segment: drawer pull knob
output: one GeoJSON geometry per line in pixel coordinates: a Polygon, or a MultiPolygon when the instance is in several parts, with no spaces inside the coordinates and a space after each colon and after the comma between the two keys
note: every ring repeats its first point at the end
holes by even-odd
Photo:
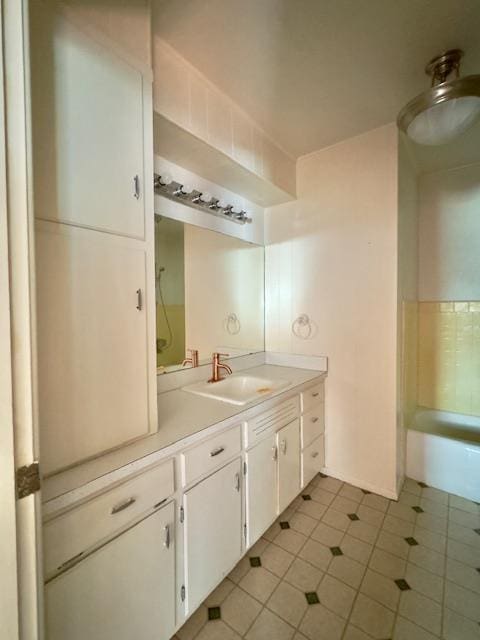
{"type": "Polygon", "coordinates": [[[319,418],[317,417],[312,417],[311,420],[312,423],[314,423],[318,422],[319,418]]]}
{"type": "Polygon", "coordinates": [[[319,396],[319,392],[313,392],[312,395],[312,397],[316,397],[319,396]]]}
{"type": "Polygon", "coordinates": [[[320,452],[313,452],[311,455],[312,458],[314,458],[318,457],[319,453],[320,452]]]}
{"type": "Polygon", "coordinates": [[[238,491],[239,493],[241,484],[240,479],[240,475],[241,474],[237,473],[235,475],[235,482],[234,486],[237,492],[238,491]]]}
{"type": "Polygon", "coordinates": [[[280,443],[280,448],[283,454],[285,455],[287,450],[287,443],[286,439],[282,439],[282,440],[280,443]]]}
{"type": "Polygon", "coordinates": [[[114,506],[111,511],[111,515],[116,514],[124,510],[132,505],[136,502],[136,498],[130,497],[124,501],[114,506]]]}
{"type": "Polygon", "coordinates": [[[220,454],[225,450],[224,447],[221,446],[211,451],[210,454],[211,457],[214,457],[220,454]]]}
{"type": "Polygon", "coordinates": [[[272,449],[272,458],[273,460],[277,460],[278,456],[278,451],[277,446],[273,446],[272,449]]]}
{"type": "Polygon", "coordinates": [[[164,544],[165,548],[169,549],[170,545],[170,526],[167,524],[164,528],[164,544]]]}

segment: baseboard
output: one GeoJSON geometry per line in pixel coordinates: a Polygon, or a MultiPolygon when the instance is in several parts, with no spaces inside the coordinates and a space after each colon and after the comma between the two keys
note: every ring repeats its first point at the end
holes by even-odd
{"type": "Polygon", "coordinates": [[[324,466],[323,472],[327,475],[352,485],[390,499],[397,500],[398,496],[397,492],[389,489],[372,484],[345,474],[339,473],[333,469],[324,466]]]}

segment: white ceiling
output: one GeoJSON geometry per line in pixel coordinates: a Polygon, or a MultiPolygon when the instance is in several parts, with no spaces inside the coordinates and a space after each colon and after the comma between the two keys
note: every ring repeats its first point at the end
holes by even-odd
{"type": "Polygon", "coordinates": [[[154,30],[240,106],[286,150],[296,157],[392,121],[404,103],[428,86],[429,81],[422,70],[430,58],[448,48],[461,47],[467,52],[462,73],[480,73],[480,0],[155,0],[154,30]]]}

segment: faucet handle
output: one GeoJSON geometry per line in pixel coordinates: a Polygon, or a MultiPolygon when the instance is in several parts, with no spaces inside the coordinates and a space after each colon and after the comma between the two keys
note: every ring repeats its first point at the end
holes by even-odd
{"type": "Polygon", "coordinates": [[[211,355],[215,356],[220,357],[229,357],[230,354],[224,353],[215,352],[211,355]]]}

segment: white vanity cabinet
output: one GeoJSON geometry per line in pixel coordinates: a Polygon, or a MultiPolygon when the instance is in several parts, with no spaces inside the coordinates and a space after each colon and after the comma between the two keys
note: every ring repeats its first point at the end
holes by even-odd
{"type": "Polygon", "coordinates": [[[300,419],[301,451],[301,484],[302,488],[308,484],[313,478],[325,466],[325,415],[324,398],[325,392],[324,383],[322,382],[307,389],[300,394],[300,403],[302,415],[300,419]]]}
{"type": "Polygon", "coordinates": [[[276,435],[278,451],[278,491],[279,513],[281,513],[293,500],[298,494],[300,490],[300,421],[297,419],[279,430],[276,435]]]}
{"type": "Polygon", "coordinates": [[[175,629],[175,557],[174,502],[154,512],[46,584],[45,591],[45,611],[46,639],[51,640],[105,640],[114,638],[118,640],[169,640],[175,629]]]}
{"type": "Polygon", "coordinates": [[[185,588],[184,594],[186,614],[191,614],[201,603],[208,594],[233,567],[242,555],[242,488],[241,461],[240,456],[206,478],[187,491],[183,498],[184,520],[183,524],[184,538],[185,588]]]}
{"type": "Polygon", "coordinates": [[[263,533],[270,525],[277,515],[277,466],[278,450],[275,433],[266,438],[246,452],[246,502],[247,524],[247,545],[251,546],[263,533]]]}

